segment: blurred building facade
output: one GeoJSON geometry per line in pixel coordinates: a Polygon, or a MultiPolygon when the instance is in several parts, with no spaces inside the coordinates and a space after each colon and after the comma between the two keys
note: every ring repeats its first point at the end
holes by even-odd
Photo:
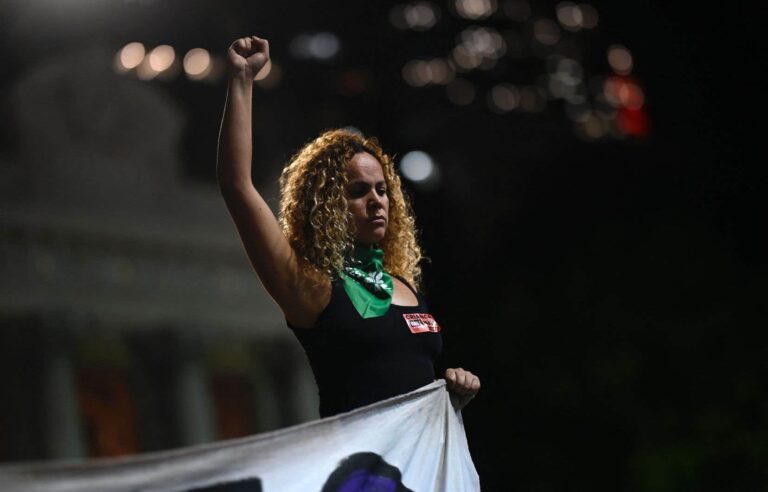
{"type": "Polygon", "coordinates": [[[88,49],[37,64],[14,84],[10,98],[18,142],[17,159],[3,163],[0,190],[0,358],[5,381],[0,387],[0,458],[4,461],[112,456],[174,447],[251,434],[317,418],[316,391],[306,359],[274,302],[269,298],[249,264],[232,221],[216,187],[183,180],[177,142],[185,118],[170,96],[156,87],[115,75],[110,66],[111,55],[88,49]]]}

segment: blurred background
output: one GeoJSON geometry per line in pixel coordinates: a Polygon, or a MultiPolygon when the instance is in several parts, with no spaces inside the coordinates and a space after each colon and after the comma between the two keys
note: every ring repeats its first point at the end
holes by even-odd
{"type": "Polygon", "coordinates": [[[127,455],[259,433],[317,418],[316,388],[305,355],[251,269],[215,182],[216,140],[226,91],[223,57],[233,39],[253,33],[270,41],[272,61],[257,77],[254,98],[254,183],[273,207],[278,203],[277,177],[291,154],[326,128],[349,127],[378,138],[396,161],[414,205],[425,253],[424,289],[447,343],[439,368],[464,367],[479,375],[484,388],[463,413],[470,449],[485,490],[759,490],[768,464],[765,319],[762,315],[766,275],[759,192],[766,171],[755,157],[759,117],[758,16],[743,6],[642,0],[580,3],[530,0],[336,1],[26,0],[0,4],[0,384],[0,461],[9,462],[127,455]]]}

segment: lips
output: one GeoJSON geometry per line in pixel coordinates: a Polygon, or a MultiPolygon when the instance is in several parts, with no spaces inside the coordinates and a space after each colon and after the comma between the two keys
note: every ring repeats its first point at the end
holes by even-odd
{"type": "Polygon", "coordinates": [[[387,222],[385,218],[381,216],[376,216],[378,217],[373,217],[368,219],[368,222],[378,225],[383,225],[387,222]]]}

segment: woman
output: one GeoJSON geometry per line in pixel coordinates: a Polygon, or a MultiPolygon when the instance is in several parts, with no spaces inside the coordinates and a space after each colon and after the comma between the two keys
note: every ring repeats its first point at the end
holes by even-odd
{"type": "MultiPolygon", "coordinates": [[[[219,140],[217,174],[220,188],[251,262],[263,285],[285,314],[286,320],[307,352],[320,392],[320,415],[325,417],[412,390],[434,381],[434,361],[443,346],[439,328],[418,292],[420,250],[415,239],[413,218],[391,161],[375,141],[344,130],[328,131],[302,148],[285,168],[281,177],[280,219],[279,223],[251,182],[251,132],[252,86],[254,77],[270,59],[268,41],[254,36],[237,39],[228,49],[228,92],[219,140]]],[[[479,378],[467,370],[459,368],[445,370],[446,388],[460,397],[458,405],[463,406],[480,390],[479,378]]]]}

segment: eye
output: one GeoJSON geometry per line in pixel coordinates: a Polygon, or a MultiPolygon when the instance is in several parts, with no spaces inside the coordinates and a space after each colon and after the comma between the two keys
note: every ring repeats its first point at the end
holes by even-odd
{"type": "Polygon", "coordinates": [[[377,189],[377,193],[381,196],[385,196],[387,192],[386,188],[382,187],[377,189]]]}
{"type": "Polygon", "coordinates": [[[355,184],[348,188],[348,193],[351,198],[359,198],[365,195],[367,191],[367,187],[365,185],[355,184]]]}

